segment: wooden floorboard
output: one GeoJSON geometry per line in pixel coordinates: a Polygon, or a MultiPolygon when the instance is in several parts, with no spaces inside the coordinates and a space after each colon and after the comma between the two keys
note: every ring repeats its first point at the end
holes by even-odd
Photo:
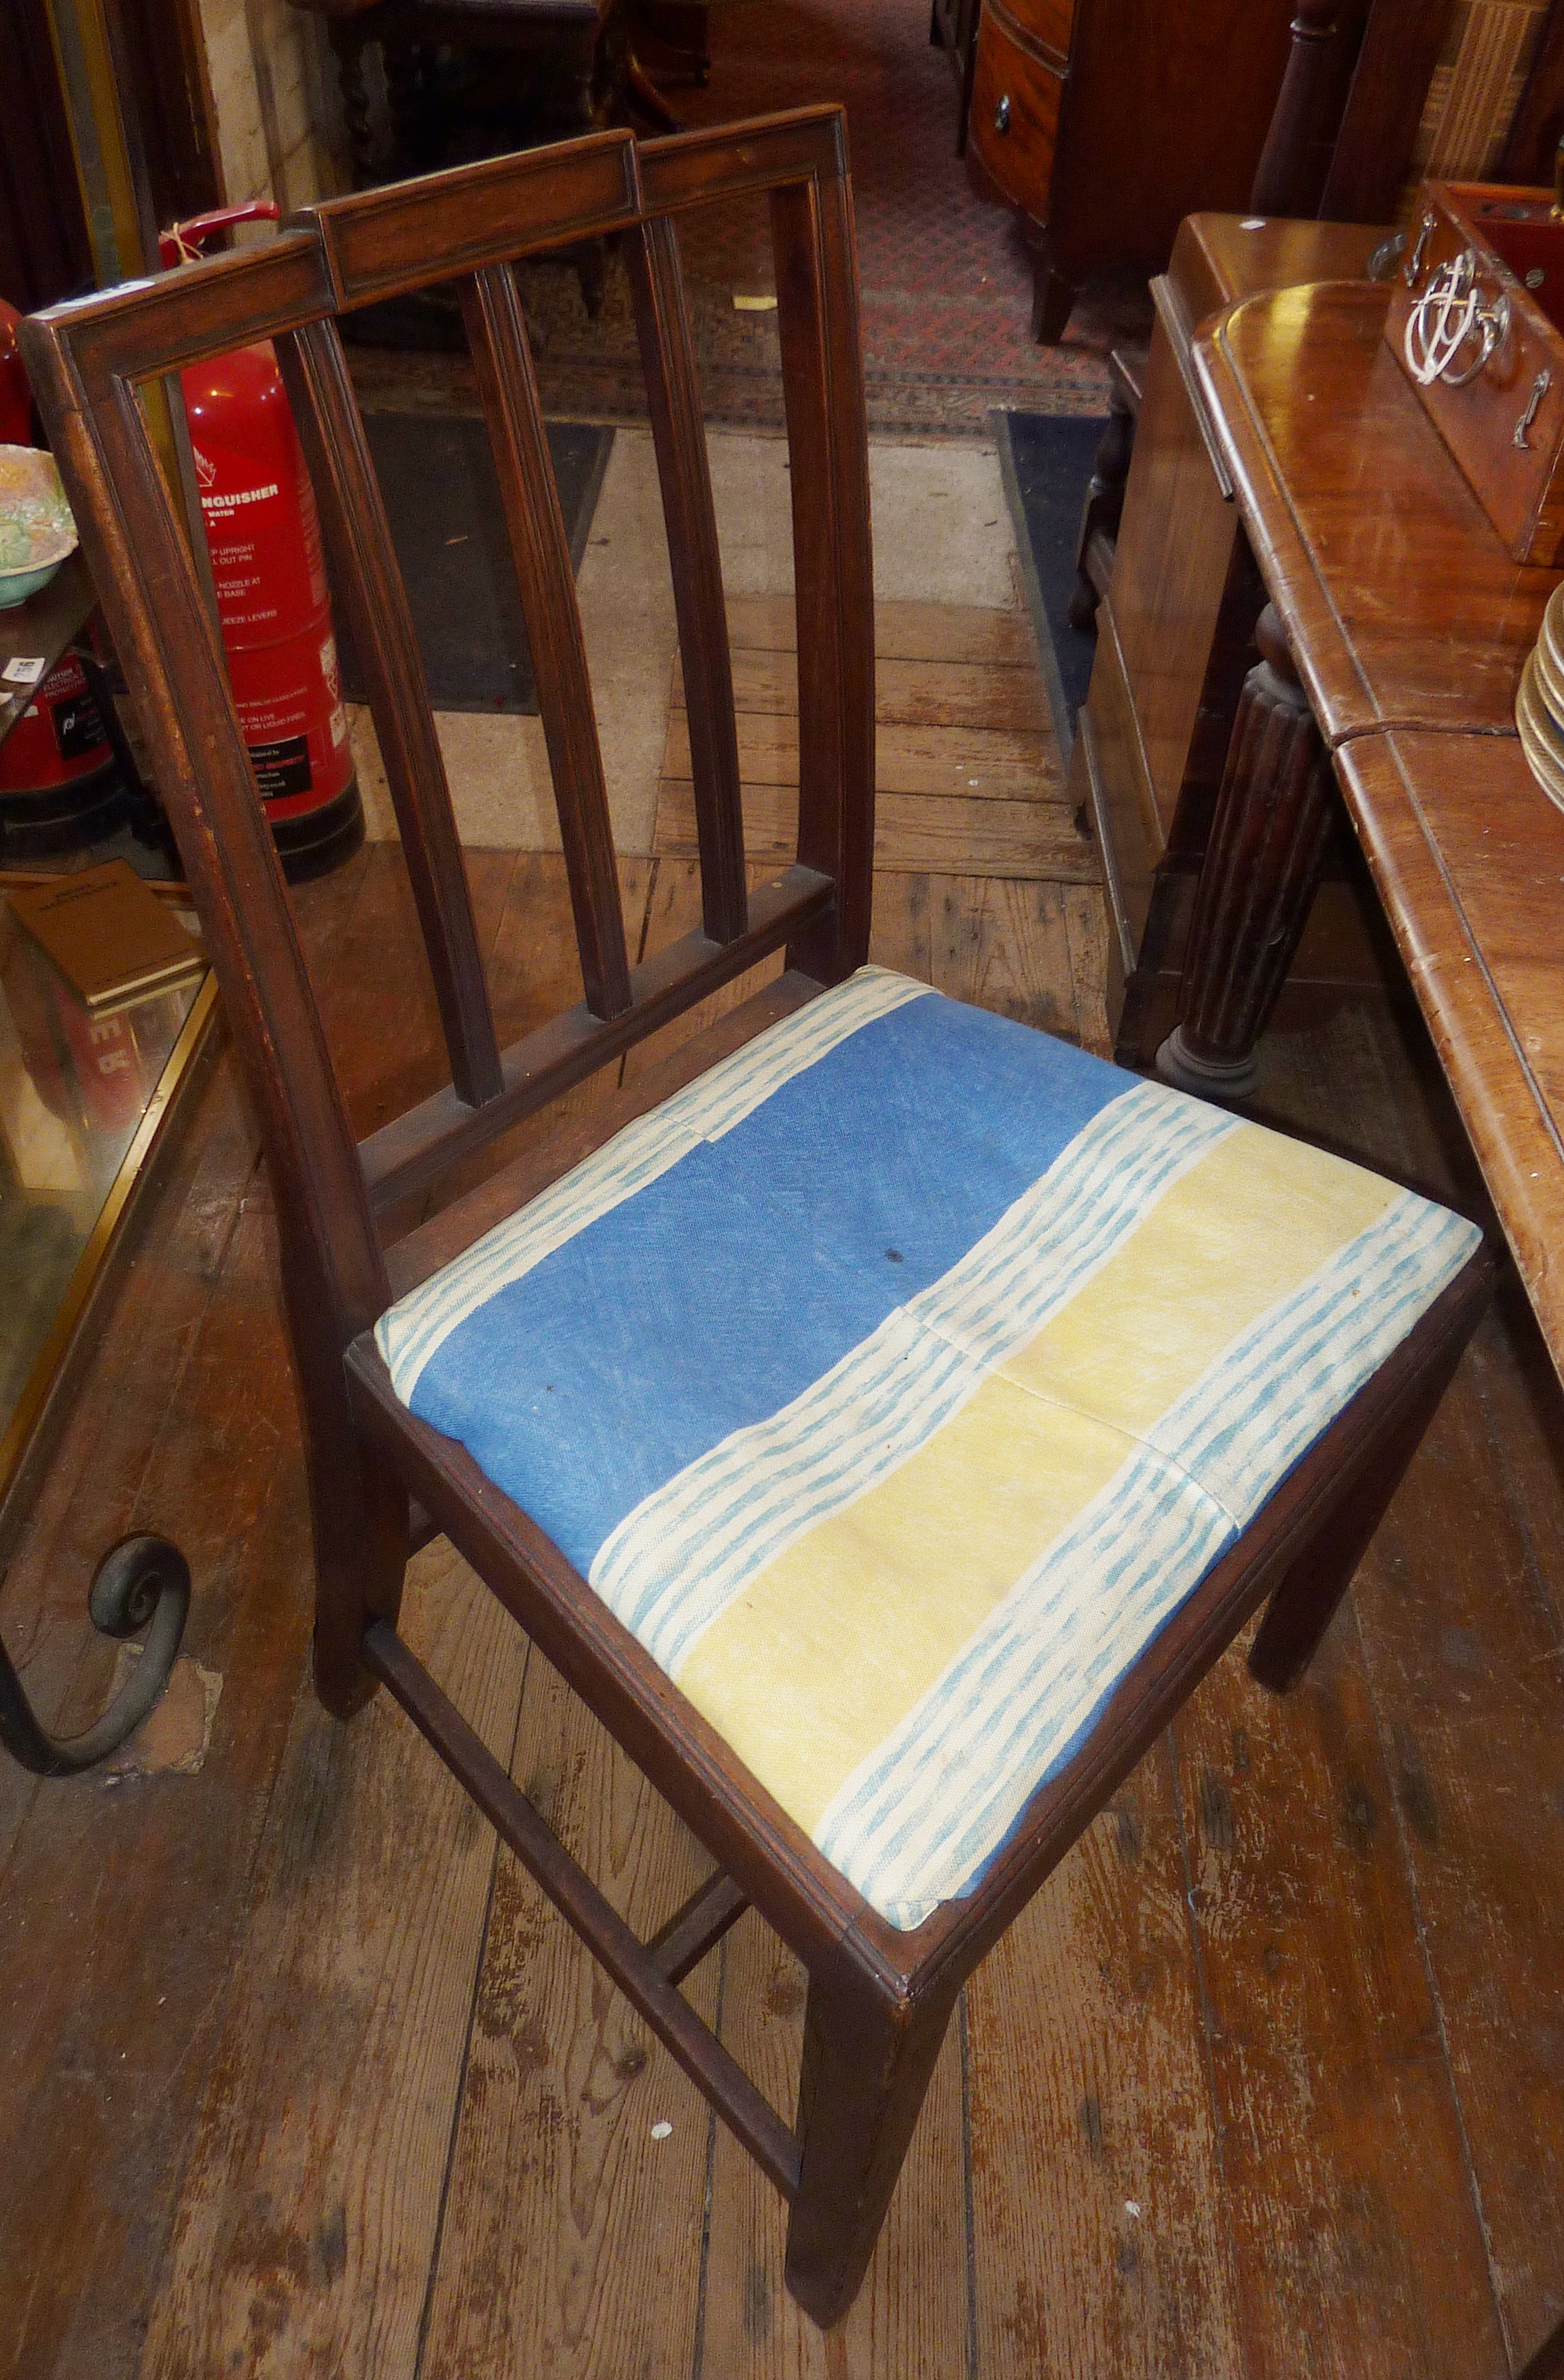
{"type": "MultiPolygon", "coordinates": [[[[875,605],[875,640],[877,660],[910,660],[996,664],[1037,672],[1037,650],[1028,616],[1024,612],[938,603],[879,601],[875,605]]],[[[792,596],[728,596],[726,609],[733,650],[790,653],[796,650],[796,612],[792,596]]]]}
{"type": "MultiPolygon", "coordinates": [[[[878,725],[896,724],[963,731],[992,730],[1041,735],[1049,732],[1049,711],[1040,672],[1037,668],[940,660],[890,660],[876,652],[876,716],[878,725]]],[[[797,674],[794,655],[734,649],[731,658],[735,709],[742,713],[797,717],[797,674]]],[[[685,690],[680,664],[674,662],[672,696],[674,710],[685,711],[685,690]]]]}
{"type": "MultiPolygon", "coordinates": [[[[702,2096],[599,1971],[512,1855],[502,1852],[475,2009],[422,2369],[423,2380],[466,2380],[480,2373],[595,2376],[623,2368],[643,2380],[686,2380],[694,2366],[711,2119],[702,2096]]],[[[637,1930],[647,1937],[709,1875],[712,1863],[539,1655],[532,1655],[517,1731],[512,1772],[563,1841],[637,1930]]],[[[717,1960],[708,1960],[685,1989],[708,2023],[716,2018],[717,1960]]]]}
{"type": "MultiPolygon", "coordinates": [[[[951,872],[974,877],[1097,883],[1100,875],[1090,845],[1078,832],[1072,810],[1061,801],[992,799],[960,794],[939,797],[891,794],[881,789],[876,806],[875,866],[878,872],[951,872]]],[[[775,873],[796,856],[797,788],[745,783],[742,789],[746,857],[775,873]]],[[[687,781],[663,778],[660,789],[655,844],[660,855],[692,858],[698,852],[693,787],[687,781]]]]}
{"type": "MultiPolygon", "coordinates": [[[[200,2115],[139,2370],[145,2380],[183,2380],[230,2372],[278,2374],[346,2368],[382,2380],[414,2372],[435,2249],[495,1857],[494,1837],[449,1773],[385,1694],[345,1727],[303,1695],[282,1763],[241,1970],[200,2115]]],[[[493,1753],[509,1759],[521,1697],[527,1645],[491,1596],[443,1543],[412,1563],[402,1624],[407,1639],[493,1753]]]]}
{"type": "Polygon", "coordinates": [[[1518,2365],[1564,2313],[1564,2222],[1538,2221],[1538,2209],[1564,2209],[1564,1894],[1539,1888],[1539,1878],[1564,1876],[1564,1640],[1558,1597],[1564,1572],[1563,1429],[1556,1382],[1539,1412],[1529,1404],[1516,1341],[1530,1336],[1529,1321],[1492,1317],[1460,1374],[1358,1577],[1354,1594],[1407,1865],[1414,1883],[1443,2041],[1458,2084],[1476,2205],[1485,2234],[1508,2355],[1518,2365]]]}
{"type": "Polygon", "coordinates": [[[1166,1738],[1146,1758],[968,1985],[976,2298],[977,2366],[987,2380],[1199,2374],[1203,2380],[1243,2380],[1245,2367],[1228,2230],[1219,2131],[1210,2101],[1179,1813],[1166,1738]]]}
{"type": "Polygon", "coordinates": [[[1480,2224],[1469,2187],[1460,2113],[1424,1960],[1416,1901],[1403,1859],[1354,1617],[1347,1606],[1301,1686],[1284,1706],[1263,1694],[1231,1654],[1181,1714],[1174,1730],[1210,2065],[1250,2380],[1279,2380],[1299,2371],[1300,2342],[1308,2341],[1306,2371],[1337,2376],[1394,2371],[1452,2380],[1503,2368],[1480,2224]]]}
{"type": "MultiPolygon", "coordinates": [[[[876,735],[876,782],[879,794],[992,800],[1063,802],[1066,785],[1051,734],[982,725],[960,730],[918,724],[880,724],[876,735]]],[[[798,734],[795,715],[742,711],[737,714],[736,735],[741,777],[746,786],[784,786],[795,790],[798,783],[798,734]]],[[[662,773],[666,780],[685,782],[691,773],[687,714],[674,710],[667,729],[662,773]]]]}

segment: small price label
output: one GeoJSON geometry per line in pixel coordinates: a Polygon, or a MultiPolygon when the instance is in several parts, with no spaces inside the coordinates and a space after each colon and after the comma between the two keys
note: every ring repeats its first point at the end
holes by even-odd
{"type": "Polygon", "coordinates": [[[45,674],[47,664],[44,658],[11,657],[0,672],[0,683],[20,688],[35,687],[45,674]]]}

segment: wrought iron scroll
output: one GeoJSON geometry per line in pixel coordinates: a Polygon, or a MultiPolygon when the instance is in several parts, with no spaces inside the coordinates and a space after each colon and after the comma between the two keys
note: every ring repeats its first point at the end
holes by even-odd
{"type": "Polygon", "coordinates": [[[180,1645],[189,1603],[189,1570],[180,1551],[165,1538],[144,1535],[127,1537],[110,1548],[99,1564],[89,1597],[89,1612],[99,1633],[123,1641],[149,1628],[139,1660],[102,1717],[80,1735],[55,1739],[39,1724],[5,1648],[0,1644],[0,1742],[25,1768],[41,1777],[58,1778],[78,1774],[94,1766],[125,1742],[148,1716],[165,1686],[180,1645]]]}

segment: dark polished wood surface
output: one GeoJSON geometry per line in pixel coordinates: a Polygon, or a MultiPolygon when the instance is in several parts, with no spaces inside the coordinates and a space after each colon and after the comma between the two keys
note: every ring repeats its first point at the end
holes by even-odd
{"type": "Polygon", "coordinates": [[[1195,370],[1266,584],[1297,650],[1299,667],[1327,745],[1386,726],[1512,733],[1515,687],[1558,573],[1518,566],[1504,548],[1381,337],[1388,287],[1358,282],[1270,292],[1241,303],[1194,343],[1195,370]]]}
{"type": "MultiPolygon", "coordinates": [[[[1380,337],[1386,291],[1365,285],[1321,285],[1253,298],[1218,319],[1194,346],[1201,395],[1266,587],[1283,626],[1363,850],[1555,1363],[1564,1370],[1564,1281],[1549,1257],[1564,1241],[1564,968],[1557,933],[1564,876],[1564,820],[1530,774],[1513,726],[1515,687],[1558,573],[1518,566],[1506,551],[1380,337]]],[[[1186,1005],[1209,994],[1185,976],[1186,1005]]],[[[1222,865],[1214,837],[1206,868],[1222,865]]]]}
{"type": "Polygon", "coordinates": [[[1420,1002],[1556,1365],[1564,1371],[1564,965],[1558,925],[1564,898],[1564,818],[1536,785],[1515,738],[1399,732],[1353,739],[1335,755],[1336,771],[1420,1002]]]}

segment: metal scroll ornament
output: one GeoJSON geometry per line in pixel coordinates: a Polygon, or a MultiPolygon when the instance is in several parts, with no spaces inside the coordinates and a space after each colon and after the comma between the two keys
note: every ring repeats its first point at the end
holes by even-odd
{"type": "Polygon", "coordinates": [[[1416,382],[1425,387],[1439,380],[1451,388],[1462,388],[1476,379],[1507,334],[1509,322],[1509,300],[1502,291],[1485,303],[1477,281],[1476,259],[1469,248],[1437,271],[1408,313],[1403,340],[1407,368],[1416,382]]]}

